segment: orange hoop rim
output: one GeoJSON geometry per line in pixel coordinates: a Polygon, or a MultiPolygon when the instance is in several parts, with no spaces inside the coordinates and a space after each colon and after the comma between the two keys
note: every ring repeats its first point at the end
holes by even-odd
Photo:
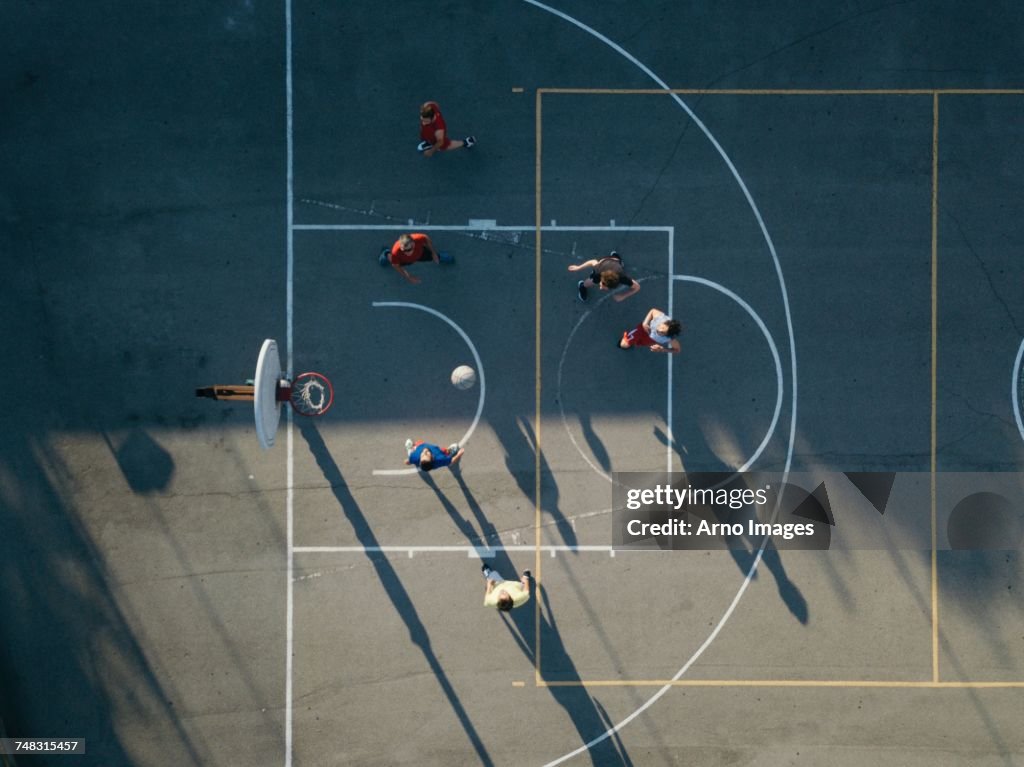
{"type": "Polygon", "coordinates": [[[313,371],[298,374],[291,382],[288,395],[288,400],[295,412],[301,415],[309,417],[316,417],[324,415],[333,405],[334,391],[330,380],[323,374],[313,371]],[[309,409],[302,399],[303,388],[299,384],[307,381],[317,381],[323,385],[326,396],[325,404],[319,408],[309,409]]]}

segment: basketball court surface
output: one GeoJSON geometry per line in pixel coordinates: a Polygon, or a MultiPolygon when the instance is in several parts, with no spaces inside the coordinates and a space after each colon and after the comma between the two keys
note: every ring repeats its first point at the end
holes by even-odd
{"type": "Polygon", "coordinates": [[[0,194],[6,281],[0,311],[13,357],[0,432],[0,513],[3,521],[0,736],[85,739],[86,756],[3,756],[10,764],[195,765],[1011,765],[1024,763],[1024,498],[1022,199],[1024,195],[1024,16],[1013,2],[763,7],[734,1],[702,8],[659,2],[356,3],[218,0],[180,5],[111,3],[98,12],[30,5],[2,9],[8,180],[0,194]],[[735,471],[770,473],[788,483],[823,476],[831,504],[827,546],[801,551],[750,535],[728,549],[627,551],[612,548],[615,473],[735,471]],[[618,251],[641,292],[621,302],[595,288],[583,304],[568,266],[618,251]],[[653,306],[683,322],[677,356],[616,347],[653,306]],[[428,99],[441,104],[452,138],[475,135],[477,146],[427,158],[417,153],[417,107],[428,99]],[[425,232],[453,263],[415,263],[416,286],[377,259],[405,232],[425,232]],[[483,607],[482,563],[512,580],[531,570],[531,600],[508,614],[483,607]],[[465,448],[459,467],[423,473],[406,464],[406,439],[465,448]],[[283,403],[312,370],[330,379],[305,398],[309,419],[283,403]],[[864,490],[866,478],[891,478],[883,501],[864,490]],[[472,367],[474,383],[453,387],[452,370],[472,367]],[[241,386],[216,402],[196,389],[241,386]]]}

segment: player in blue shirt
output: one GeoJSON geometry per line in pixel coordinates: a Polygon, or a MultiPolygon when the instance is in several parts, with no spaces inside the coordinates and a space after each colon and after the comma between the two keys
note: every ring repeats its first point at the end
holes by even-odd
{"type": "Polygon", "coordinates": [[[430,471],[437,468],[449,466],[458,462],[464,454],[464,450],[455,442],[446,449],[436,445],[428,443],[421,440],[415,442],[411,439],[407,439],[405,445],[407,453],[407,459],[406,464],[415,466],[423,471],[430,471]]]}

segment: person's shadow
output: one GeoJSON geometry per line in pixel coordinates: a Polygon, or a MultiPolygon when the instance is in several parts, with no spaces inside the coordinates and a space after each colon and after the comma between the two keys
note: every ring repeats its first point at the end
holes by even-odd
{"type": "MultiPolygon", "coordinates": [[[[498,413],[492,417],[492,425],[505,451],[506,470],[514,477],[519,488],[532,504],[537,505],[537,478],[535,464],[537,452],[537,442],[530,420],[524,417],[503,413],[498,413]]],[[[565,545],[574,547],[579,543],[571,522],[560,509],[559,487],[542,451],[539,462],[540,466],[541,512],[551,518],[565,545]]]]}
{"type": "MultiPolygon", "coordinates": [[[[494,765],[480,737],[433,650],[428,633],[419,617],[413,602],[390,562],[384,554],[367,552],[366,556],[376,571],[379,580],[405,624],[411,641],[420,650],[448,700],[474,750],[481,764],[494,765]]],[[[343,476],[311,419],[297,419],[301,433],[360,543],[365,547],[378,547],[379,543],[361,509],[350,492],[343,476]]]]}
{"type": "MultiPolygon", "coordinates": [[[[631,767],[632,762],[617,732],[606,735],[614,726],[604,709],[582,684],[579,674],[561,639],[552,610],[544,589],[538,589],[535,581],[530,578],[531,602],[509,612],[498,612],[520,650],[536,669],[538,660],[534,642],[539,640],[543,655],[543,668],[553,669],[557,679],[548,684],[547,689],[573,722],[582,743],[586,744],[600,737],[602,739],[588,748],[594,765],[631,767]],[[532,600],[539,598],[541,602],[539,610],[532,600]],[[537,618],[540,614],[539,633],[537,618]]],[[[504,577],[514,578],[518,573],[504,550],[497,550],[488,566],[504,577]]]]}
{"type": "MultiPolygon", "coordinates": [[[[745,533],[739,536],[724,536],[723,541],[734,561],[742,574],[746,576],[753,565],[758,551],[764,542],[764,549],[760,559],[774,577],[780,597],[791,613],[803,625],[807,625],[809,618],[809,607],[799,588],[789,578],[779,553],[772,540],[765,541],[760,537],[754,537],[749,534],[751,521],[760,522],[750,505],[736,510],[716,506],[703,508],[712,509],[710,516],[714,517],[713,521],[724,523],[741,524],[745,533]]],[[[739,488],[746,487],[740,483],[735,486],[739,488]]],[[[755,570],[753,578],[758,574],[755,570]]]]}
{"type": "Polygon", "coordinates": [[[473,527],[473,522],[461,515],[455,506],[438,485],[430,473],[420,472],[421,480],[433,490],[443,508],[470,544],[480,549],[487,549],[501,545],[500,534],[494,526],[486,517],[482,509],[470,490],[462,474],[460,465],[451,465],[451,473],[459,486],[473,515],[477,528],[473,527]]]}
{"type": "Polygon", "coordinates": [[[583,437],[587,445],[600,466],[604,472],[610,474],[612,470],[610,456],[602,441],[593,428],[591,417],[589,412],[577,414],[579,421],[583,437]]]}

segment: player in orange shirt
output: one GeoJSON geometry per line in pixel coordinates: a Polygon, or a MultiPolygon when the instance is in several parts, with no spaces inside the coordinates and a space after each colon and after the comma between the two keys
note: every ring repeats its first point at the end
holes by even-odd
{"type": "Polygon", "coordinates": [[[390,265],[412,284],[420,284],[420,279],[412,276],[405,267],[419,261],[432,261],[436,263],[440,262],[439,253],[428,235],[423,233],[404,234],[396,241],[387,255],[390,265]]]}
{"type": "Polygon", "coordinates": [[[439,151],[448,151],[464,147],[471,148],[475,145],[476,140],[472,135],[462,140],[452,140],[448,137],[446,125],[437,102],[429,101],[423,104],[420,109],[420,133],[421,141],[417,149],[428,157],[439,151]]]}

